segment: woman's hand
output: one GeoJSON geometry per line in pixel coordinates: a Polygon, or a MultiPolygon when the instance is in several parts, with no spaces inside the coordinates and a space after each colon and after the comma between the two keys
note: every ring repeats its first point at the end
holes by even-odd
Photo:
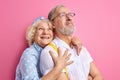
{"type": "MultiPolygon", "coordinates": [[[[55,56],[53,52],[51,51],[49,52],[53,60],[55,65],[53,69],[48,73],[42,77],[42,80],[56,80],[60,77],[58,76],[61,76],[61,73],[64,68],[68,65],[72,64],[74,62],[72,61],[68,61],[70,58],[71,54],[68,54],[68,50],[65,51],[63,55],[62,54],[61,50],[62,49],[58,48],[58,56],[55,56]]],[[[62,75],[62,77],[63,77],[63,76],[62,75]]],[[[66,77],[66,76],[65,75],[65,77],[66,77]]]]}
{"type": "Polygon", "coordinates": [[[73,37],[71,42],[72,44],[70,45],[76,46],[77,54],[78,55],[80,55],[80,50],[82,49],[82,45],[81,40],[77,37],[73,37]]]}
{"type": "Polygon", "coordinates": [[[88,75],[88,80],[93,80],[93,79],[91,75],[88,75]]]}
{"type": "Polygon", "coordinates": [[[54,62],[55,66],[56,67],[57,67],[62,70],[64,69],[62,68],[64,68],[68,65],[72,64],[74,62],[72,61],[68,61],[70,58],[71,54],[68,54],[68,50],[65,51],[63,55],[62,54],[61,50],[62,49],[58,48],[58,56],[57,57],[52,53],[54,52],[50,51],[50,54],[54,62]]]}

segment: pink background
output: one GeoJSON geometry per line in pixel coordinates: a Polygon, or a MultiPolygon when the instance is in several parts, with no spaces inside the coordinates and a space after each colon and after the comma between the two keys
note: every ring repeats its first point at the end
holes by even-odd
{"type": "Polygon", "coordinates": [[[120,80],[120,73],[119,75],[120,69],[120,19],[120,1],[118,0],[1,0],[0,3],[0,80],[14,80],[15,76],[16,64],[17,66],[18,62],[23,50],[27,47],[27,43],[25,39],[25,33],[27,26],[31,24],[31,23],[36,17],[43,16],[47,17],[48,12],[57,4],[63,4],[67,6],[73,11],[76,13],[75,19],[76,29],[75,35],[79,36],[81,38],[83,45],[85,45],[90,52],[92,56],[94,59],[95,63],[103,74],[105,80],[120,80]]]}

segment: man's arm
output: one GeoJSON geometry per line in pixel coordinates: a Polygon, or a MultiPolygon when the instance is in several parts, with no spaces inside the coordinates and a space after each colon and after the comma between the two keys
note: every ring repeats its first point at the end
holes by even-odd
{"type": "Polygon", "coordinates": [[[90,67],[90,74],[93,78],[93,80],[104,80],[101,73],[100,72],[96,66],[93,62],[91,62],[90,67]]]}
{"type": "Polygon", "coordinates": [[[58,67],[57,66],[55,67],[48,73],[42,77],[42,80],[56,80],[58,77],[60,73],[61,75],[61,71],[63,71],[58,67]]]}

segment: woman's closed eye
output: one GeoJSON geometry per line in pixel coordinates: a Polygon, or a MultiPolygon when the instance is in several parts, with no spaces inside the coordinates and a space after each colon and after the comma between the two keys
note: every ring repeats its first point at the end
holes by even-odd
{"type": "Polygon", "coordinates": [[[51,28],[47,29],[50,31],[53,31],[53,29],[51,28]]]}

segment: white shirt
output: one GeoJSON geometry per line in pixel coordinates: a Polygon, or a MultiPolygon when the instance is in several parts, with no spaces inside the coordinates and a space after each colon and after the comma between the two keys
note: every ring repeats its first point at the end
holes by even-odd
{"type": "MultiPolygon", "coordinates": [[[[70,65],[66,67],[68,75],[70,80],[87,80],[88,78],[88,76],[90,68],[90,64],[93,60],[89,53],[84,46],[83,48],[82,46],[82,51],[81,49],[80,54],[78,57],[76,50],[74,46],[72,50],[69,46],[70,45],[68,45],[62,40],[57,37],[51,42],[58,48],[59,47],[60,47],[62,51],[62,55],[64,53],[66,49],[68,49],[68,53],[71,53],[72,54],[70,60],[72,60],[75,62],[70,65]]],[[[50,46],[46,46],[41,53],[40,60],[40,69],[42,74],[44,75],[48,73],[54,66],[54,64],[52,58],[49,53],[50,49],[57,57],[57,52],[50,46]]]]}

